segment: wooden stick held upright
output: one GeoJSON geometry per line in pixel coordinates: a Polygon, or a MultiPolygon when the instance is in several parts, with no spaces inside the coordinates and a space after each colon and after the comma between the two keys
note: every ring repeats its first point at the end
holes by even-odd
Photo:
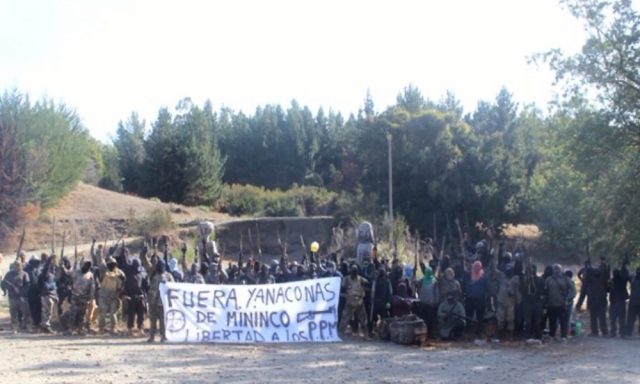
{"type": "Polygon", "coordinates": [[[259,225],[257,221],[256,222],[256,227],[257,245],[258,259],[261,260],[262,258],[262,251],[261,247],[260,234],[259,225]]]}
{"type": "Polygon", "coordinates": [[[73,223],[74,239],[74,265],[73,269],[75,270],[77,265],[78,252],[77,245],[77,231],[75,219],[73,223]]]}
{"type": "Polygon", "coordinates": [[[57,218],[53,217],[52,225],[51,244],[51,253],[54,254],[55,252],[55,229],[56,219],[57,218]]]}
{"type": "Polygon", "coordinates": [[[463,234],[460,224],[459,220],[456,216],[455,221],[455,225],[456,223],[459,238],[461,253],[462,261],[462,265],[464,266],[466,262],[466,250],[465,250],[463,234]]]}
{"type": "Polygon", "coordinates": [[[16,261],[18,261],[20,256],[21,251],[22,253],[22,248],[23,246],[26,233],[26,225],[24,225],[23,228],[19,243],[16,254],[16,261]]]}
{"type": "Polygon", "coordinates": [[[433,242],[436,242],[437,240],[437,229],[436,218],[436,214],[434,211],[433,216],[433,242]]]}

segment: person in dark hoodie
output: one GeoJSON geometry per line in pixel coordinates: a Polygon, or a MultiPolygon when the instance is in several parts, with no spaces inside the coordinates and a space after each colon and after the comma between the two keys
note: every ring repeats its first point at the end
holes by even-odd
{"type": "Polygon", "coordinates": [[[24,270],[29,276],[30,283],[27,295],[28,295],[29,312],[31,316],[34,329],[38,328],[41,322],[41,303],[38,285],[38,273],[41,261],[33,256],[28,262],[24,269],[24,270]]]}
{"type": "Polygon", "coordinates": [[[58,267],[56,263],[57,257],[54,253],[48,257],[43,253],[44,263],[38,279],[38,286],[41,302],[42,311],[41,326],[44,333],[53,333],[51,326],[51,318],[52,312],[56,307],[58,300],[56,279],[58,272],[58,267]]]}
{"type": "Polygon", "coordinates": [[[149,279],[148,300],[149,310],[148,310],[150,325],[150,333],[148,342],[154,342],[156,334],[160,332],[160,342],[166,342],[164,312],[160,292],[160,285],[167,282],[173,282],[173,276],[166,269],[164,261],[154,254],[151,259],[145,254],[143,258],[143,264],[150,277],[149,279]]]}
{"type": "Polygon", "coordinates": [[[545,281],[542,277],[537,275],[537,268],[535,264],[531,264],[523,277],[523,283],[521,286],[522,293],[523,313],[525,332],[527,339],[542,340],[542,332],[541,328],[542,324],[543,306],[546,300],[545,281]]]}
{"type": "Polygon", "coordinates": [[[65,256],[63,256],[60,263],[56,280],[57,291],[58,299],[57,310],[58,318],[61,318],[63,311],[63,305],[66,300],[70,303],[72,284],[72,266],[69,259],[65,256]]]}
{"type": "Polygon", "coordinates": [[[597,269],[590,266],[587,270],[587,304],[590,315],[591,331],[590,336],[608,335],[608,329],[606,319],[607,295],[607,283],[609,279],[609,270],[603,259],[597,269]]]}
{"type": "Polygon", "coordinates": [[[31,321],[31,317],[29,312],[28,297],[28,292],[30,284],[29,275],[24,271],[22,262],[17,261],[12,264],[10,271],[6,274],[2,280],[1,285],[4,294],[9,296],[9,309],[12,328],[15,333],[23,331],[27,331],[31,321]]]}
{"type": "Polygon", "coordinates": [[[270,273],[269,266],[266,264],[261,264],[259,273],[257,274],[256,279],[256,284],[274,284],[275,282],[275,277],[270,273]]]}
{"type": "Polygon", "coordinates": [[[70,335],[72,331],[76,331],[80,336],[86,332],[83,326],[83,321],[88,307],[95,295],[95,279],[92,272],[92,264],[89,260],[82,263],[80,270],[68,271],[64,272],[70,276],[72,280],[71,305],[61,318],[61,323],[62,329],[65,334],[70,335]]]}
{"type": "Polygon", "coordinates": [[[561,332],[561,340],[566,341],[568,331],[567,310],[566,305],[568,297],[575,296],[575,291],[571,292],[571,285],[567,276],[563,273],[562,268],[558,263],[553,266],[553,274],[545,280],[545,289],[549,318],[550,334],[551,338],[555,337],[558,324],[560,324],[561,332]]]}
{"type": "Polygon", "coordinates": [[[631,293],[629,301],[628,315],[626,323],[626,335],[631,336],[633,331],[633,327],[635,323],[636,318],[640,318],[640,267],[636,269],[635,275],[631,281],[631,293]]]}
{"type": "MultiPolygon", "coordinates": [[[[120,252],[116,258],[118,268],[125,274],[124,291],[124,297],[127,302],[127,328],[130,336],[135,336],[134,323],[137,331],[140,335],[144,335],[143,325],[146,309],[145,300],[146,302],[145,293],[148,288],[148,282],[146,273],[138,258],[134,258],[128,261],[128,252],[120,252]]],[[[139,257],[143,257],[149,250],[144,246],[139,257]]]]}
{"type": "Polygon", "coordinates": [[[386,268],[381,265],[377,272],[377,276],[373,282],[374,285],[373,290],[373,310],[370,312],[372,316],[371,317],[368,324],[369,336],[373,336],[373,331],[378,321],[378,319],[383,320],[389,317],[392,298],[392,292],[391,283],[387,275],[386,268]]]}
{"type": "Polygon", "coordinates": [[[629,274],[625,265],[620,269],[614,269],[611,284],[611,290],[609,294],[609,305],[610,334],[612,337],[621,336],[625,336],[626,323],[627,301],[629,297],[627,286],[629,279],[629,274]]]}

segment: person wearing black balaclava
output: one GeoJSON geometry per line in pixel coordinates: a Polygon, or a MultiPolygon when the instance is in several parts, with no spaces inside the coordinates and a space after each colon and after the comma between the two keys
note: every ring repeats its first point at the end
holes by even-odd
{"type": "Polygon", "coordinates": [[[23,270],[29,275],[29,280],[30,282],[27,295],[28,300],[29,310],[31,316],[34,329],[38,328],[41,322],[41,314],[42,310],[40,296],[38,286],[38,275],[40,264],[40,260],[34,257],[32,257],[27,263],[23,270]]]}
{"type": "Polygon", "coordinates": [[[159,329],[161,343],[166,341],[164,315],[163,305],[161,300],[160,289],[161,284],[174,281],[172,276],[166,269],[164,261],[154,254],[150,261],[147,255],[144,255],[143,262],[145,268],[150,276],[149,283],[149,289],[147,293],[148,301],[148,312],[150,324],[150,333],[148,342],[154,342],[159,329]]]}
{"type": "Polygon", "coordinates": [[[374,328],[379,319],[382,321],[390,316],[390,312],[392,297],[392,290],[391,283],[387,275],[385,267],[381,266],[377,271],[377,275],[374,281],[375,286],[372,290],[373,298],[373,308],[370,312],[372,316],[369,320],[368,326],[369,336],[372,336],[374,328]]]}
{"type": "Polygon", "coordinates": [[[626,323],[626,335],[631,337],[636,318],[640,318],[640,267],[636,269],[635,275],[631,281],[631,291],[628,308],[628,315],[626,323]]]}
{"type": "Polygon", "coordinates": [[[358,266],[354,264],[350,268],[349,276],[342,278],[342,287],[346,296],[344,309],[340,320],[340,324],[339,328],[341,332],[345,331],[348,324],[355,314],[359,322],[359,330],[364,333],[367,328],[367,315],[365,311],[364,303],[366,279],[360,276],[358,272],[358,266]]]}
{"type": "Polygon", "coordinates": [[[404,272],[402,267],[396,259],[392,264],[389,278],[392,286],[393,293],[396,294],[398,289],[398,286],[403,279],[404,272]]]}
{"type": "Polygon", "coordinates": [[[566,308],[567,298],[572,294],[571,289],[572,289],[567,276],[562,272],[562,268],[558,263],[553,266],[553,274],[545,280],[545,288],[549,321],[550,336],[554,339],[556,332],[558,323],[560,324],[561,332],[561,340],[566,341],[568,329],[567,312],[566,308]]]}
{"type": "Polygon", "coordinates": [[[609,334],[613,337],[618,336],[624,336],[626,328],[625,324],[626,322],[627,302],[629,295],[627,288],[629,279],[627,267],[623,267],[623,269],[614,269],[611,284],[611,290],[609,294],[609,317],[611,329],[609,334]]]}
{"type": "MultiPolygon", "coordinates": [[[[123,306],[122,317],[127,319],[127,327],[129,336],[136,336],[132,325],[137,324],[137,330],[141,336],[144,332],[143,328],[144,314],[146,310],[144,293],[148,287],[145,270],[141,265],[139,259],[130,257],[128,249],[123,246],[115,255],[115,259],[117,263],[117,268],[124,273],[124,285],[122,290],[123,302],[123,306]]],[[[146,242],[142,248],[140,255],[146,254],[149,251],[146,242]]]]}
{"type": "Polygon", "coordinates": [[[515,275],[511,265],[507,265],[504,272],[499,272],[499,286],[497,296],[497,300],[496,317],[498,322],[499,330],[505,330],[509,338],[514,337],[515,325],[515,312],[516,306],[520,304],[521,300],[520,283],[519,277],[515,275]]]}
{"type": "Polygon", "coordinates": [[[591,332],[589,336],[600,336],[598,335],[608,336],[608,328],[606,320],[607,296],[607,288],[609,277],[609,270],[603,259],[597,269],[590,266],[587,270],[587,306],[590,313],[591,332]]]}
{"type": "Polygon", "coordinates": [[[93,299],[95,294],[95,279],[92,272],[92,264],[89,260],[82,264],[80,269],[71,273],[72,283],[72,289],[70,298],[71,306],[63,315],[61,319],[62,330],[66,334],[70,334],[73,330],[82,336],[85,331],[83,327],[84,318],[90,303],[93,299]]]}
{"type": "MultiPolygon", "coordinates": [[[[196,261],[192,262],[190,267],[188,267],[186,259],[187,246],[184,243],[181,249],[182,254],[181,259],[181,263],[184,274],[183,282],[187,283],[196,284],[205,284],[205,274],[202,274],[198,269],[199,263],[196,261]]],[[[207,266],[204,263],[203,266],[207,266]]],[[[208,267],[206,270],[208,271],[208,267]]]]}
{"type": "MultiPolygon", "coordinates": [[[[136,336],[133,326],[136,325],[137,331],[140,335],[144,335],[143,325],[144,319],[144,315],[146,311],[145,300],[145,292],[148,287],[148,283],[146,273],[140,262],[137,258],[133,258],[129,263],[122,263],[119,259],[118,264],[120,268],[125,274],[124,295],[127,302],[127,328],[130,336],[136,336]]],[[[141,255],[146,253],[146,246],[142,251],[141,255]]]]}
{"type": "Polygon", "coordinates": [[[463,305],[457,301],[456,296],[454,292],[449,292],[445,300],[439,305],[437,314],[438,318],[439,329],[440,337],[444,340],[455,340],[461,337],[466,324],[465,311],[463,305]]]}
{"type": "Polygon", "coordinates": [[[31,323],[31,319],[28,302],[28,292],[30,283],[29,276],[24,270],[22,262],[17,261],[12,264],[10,271],[5,275],[0,284],[5,295],[9,295],[9,309],[11,320],[11,324],[14,332],[27,331],[28,327],[31,323]]]}
{"type": "Polygon", "coordinates": [[[273,284],[276,282],[274,276],[270,273],[269,266],[265,264],[260,265],[260,270],[256,278],[256,284],[273,284]]]}
{"type": "Polygon", "coordinates": [[[523,312],[526,339],[542,340],[542,319],[543,307],[545,299],[545,289],[544,285],[545,281],[542,277],[537,275],[537,268],[535,264],[528,265],[529,270],[524,273],[523,280],[522,286],[521,284],[523,312]]]}
{"type": "Polygon", "coordinates": [[[49,256],[43,253],[42,257],[44,265],[41,270],[38,279],[38,286],[40,295],[42,312],[41,324],[42,330],[46,333],[52,333],[51,322],[52,311],[56,308],[58,301],[56,278],[58,270],[57,261],[57,257],[54,253],[49,256]]]}
{"type": "Polygon", "coordinates": [[[98,331],[104,334],[107,318],[109,321],[111,334],[117,333],[117,326],[118,320],[116,315],[120,306],[120,302],[119,297],[124,287],[126,279],[124,272],[117,268],[117,262],[112,256],[108,256],[106,260],[100,258],[100,289],[98,297],[98,303],[100,311],[99,318],[99,326],[98,331]]]}
{"type": "Polygon", "coordinates": [[[69,259],[64,255],[61,260],[56,278],[57,295],[58,295],[57,312],[59,319],[62,315],[63,311],[63,305],[65,301],[70,301],[72,286],[72,267],[69,259]]]}

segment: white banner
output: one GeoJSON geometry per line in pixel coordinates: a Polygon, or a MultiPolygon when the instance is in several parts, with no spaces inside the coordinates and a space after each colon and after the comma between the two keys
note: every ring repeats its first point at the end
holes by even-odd
{"type": "Polygon", "coordinates": [[[338,335],[338,306],[341,279],[336,277],[287,283],[263,285],[210,285],[179,283],[167,283],[160,286],[161,297],[164,309],[166,336],[169,342],[209,343],[312,342],[328,342],[341,341],[338,335]]]}

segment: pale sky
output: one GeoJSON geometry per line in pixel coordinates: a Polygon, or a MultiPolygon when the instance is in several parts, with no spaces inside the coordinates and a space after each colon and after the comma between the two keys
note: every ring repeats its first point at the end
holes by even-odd
{"type": "Polygon", "coordinates": [[[578,50],[585,38],[581,26],[554,0],[424,0],[420,1],[290,0],[176,1],[140,0],[0,0],[0,90],[16,88],[35,99],[45,96],[74,107],[94,137],[106,142],[114,135],[118,122],[136,111],[149,123],[155,119],[158,109],[165,106],[173,108],[181,98],[190,97],[199,104],[210,98],[216,110],[223,106],[253,114],[256,106],[272,103],[288,106],[293,98],[316,112],[320,106],[342,112],[346,116],[362,107],[366,92],[370,90],[378,112],[394,103],[397,95],[408,83],[417,86],[427,98],[438,100],[450,89],[462,101],[466,112],[472,111],[479,100],[493,100],[502,86],[506,86],[520,103],[534,102],[544,109],[553,96],[552,75],[547,69],[527,64],[526,56],[557,47],[572,52],[578,50]]]}

